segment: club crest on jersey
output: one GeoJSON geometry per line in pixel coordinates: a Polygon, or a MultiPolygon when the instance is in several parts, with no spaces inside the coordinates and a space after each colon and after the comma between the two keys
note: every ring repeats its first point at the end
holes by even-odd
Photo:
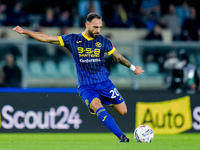
{"type": "Polygon", "coordinates": [[[96,42],[95,45],[97,47],[101,47],[101,43],[100,42],[96,42]]]}

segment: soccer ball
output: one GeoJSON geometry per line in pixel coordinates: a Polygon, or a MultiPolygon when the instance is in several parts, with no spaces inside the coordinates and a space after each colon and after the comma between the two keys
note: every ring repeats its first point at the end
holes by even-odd
{"type": "Polygon", "coordinates": [[[154,132],[153,132],[152,128],[146,125],[141,125],[137,127],[134,132],[134,137],[137,142],[148,143],[149,143],[153,140],[154,136],[154,132]]]}

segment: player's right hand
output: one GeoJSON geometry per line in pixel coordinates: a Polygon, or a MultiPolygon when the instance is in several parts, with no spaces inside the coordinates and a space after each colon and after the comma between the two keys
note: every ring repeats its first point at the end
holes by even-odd
{"type": "Polygon", "coordinates": [[[134,72],[136,75],[139,75],[143,73],[145,71],[143,70],[142,69],[142,68],[138,66],[136,66],[136,68],[134,72]]]}
{"type": "Polygon", "coordinates": [[[24,33],[24,29],[19,26],[15,26],[17,27],[13,28],[13,31],[15,31],[20,34],[23,34],[24,33]]]}

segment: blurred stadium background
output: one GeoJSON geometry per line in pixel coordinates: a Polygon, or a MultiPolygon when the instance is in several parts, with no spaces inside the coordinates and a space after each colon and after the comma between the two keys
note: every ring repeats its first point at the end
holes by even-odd
{"type": "Polygon", "coordinates": [[[189,22],[191,26],[186,28],[184,24],[184,20],[190,17],[191,9],[195,9],[197,14],[195,19],[199,22],[198,10],[196,10],[195,2],[180,0],[176,1],[152,0],[129,0],[125,2],[110,0],[68,0],[64,1],[58,0],[56,2],[52,0],[7,0],[0,3],[0,35],[1,33],[0,47],[1,59],[0,57],[1,66],[5,65],[4,55],[9,52],[13,54],[17,64],[22,71],[22,87],[76,87],[76,76],[75,67],[71,56],[68,52],[67,56],[62,52],[61,47],[48,44],[40,43],[25,36],[19,35],[11,30],[17,25],[22,26],[30,30],[40,31],[54,36],[70,33],[81,33],[84,29],[84,21],[85,16],[88,12],[95,11],[103,16],[104,20],[104,27],[101,32],[101,34],[110,38],[117,50],[126,57],[134,64],[143,67],[146,72],[141,76],[134,76],[127,68],[113,62],[111,58],[106,55],[106,67],[111,71],[111,78],[118,88],[131,89],[150,89],[161,89],[165,90],[168,88],[167,77],[169,71],[165,64],[168,59],[177,57],[177,53],[183,48],[188,56],[191,63],[196,64],[199,73],[200,54],[199,33],[199,27],[197,23],[195,26],[196,34],[190,34],[191,30],[194,26],[195,21],[189,22]],[[169,26],[162,21],[168,13],[168,8],[170,4],[174,4],[174,12],[173,17],[177,17],[179,24],[169,26]],[[155,25],[160,25],[159,34],[148,38],[147,35],[153,30],[155,25]],[[192,37],[197,35],[197,39],[192,37]],[[177,32],[173,30],[178,30],[177,32]]]}

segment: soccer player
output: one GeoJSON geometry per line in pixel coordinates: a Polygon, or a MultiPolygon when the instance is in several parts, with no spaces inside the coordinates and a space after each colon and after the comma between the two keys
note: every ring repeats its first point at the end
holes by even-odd
{"type": "Polygon", "coordinates": [[[137,75],[141,74],[144,72],[141,67],[133,65],[118,52],[113,45],[110,40],[99,34],[102,27],[102,18],[99,14],[95,13],[89,13],[87,16],[85,25],[86,27],[83,33],[76,34],[72,34],[57,36],[51,36],[45,33],[26,30],[18,26],[12,29],[20,34],[24,34],[29,36],[39,41],[44,42],[55,44],[66,47],[69,49],[73,56],[76,67],[77,73],[77,79],[78,91],[82,99],[85,103],[89,110],[92,114],[96,114],[100,121],[109,129],[119,138],[119,142],[129,142],[129,140],[126,136],[117,125],[111,115],[109,115],[103,106],[103,104],[111,106],[118,114],[123,115],[127,113],[127,107],[125,101],[109,78],[109,74],[108,70],[104,67],[104,53],[107,52],[108,54],[113,56],[114,60],[129,68],[137,75]]]}

